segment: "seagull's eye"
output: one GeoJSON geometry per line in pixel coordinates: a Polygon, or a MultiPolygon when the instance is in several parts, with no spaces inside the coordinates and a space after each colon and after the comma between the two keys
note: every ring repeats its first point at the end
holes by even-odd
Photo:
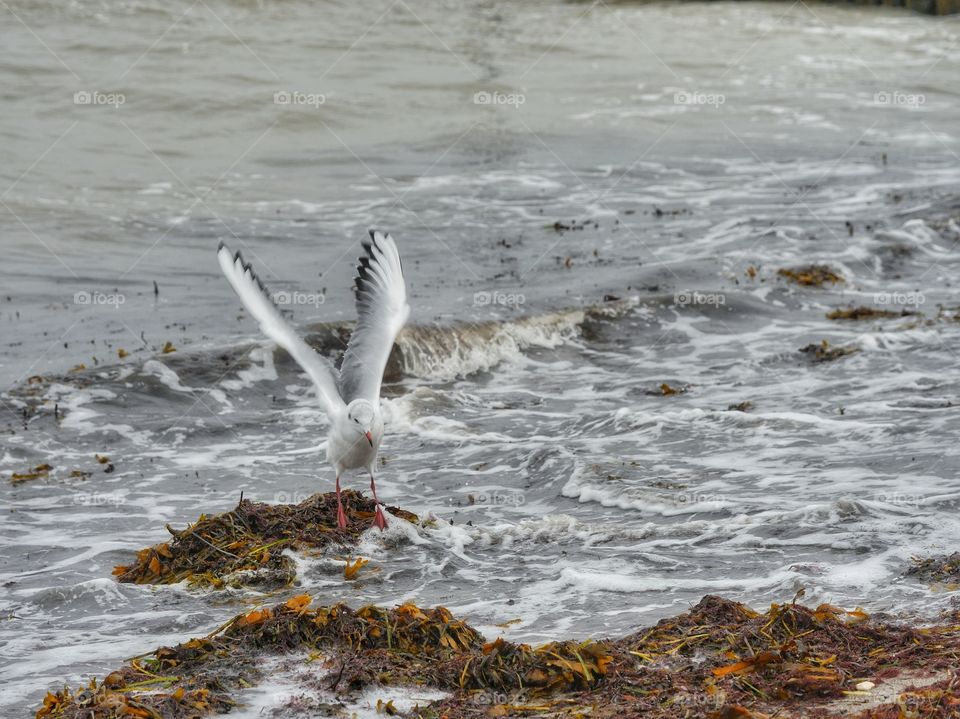
{"type": "Polygon", "coordinates": [[[357,423],[359,423],[359,420],[355,418],[354,417],[354,421],[357,423]]]}

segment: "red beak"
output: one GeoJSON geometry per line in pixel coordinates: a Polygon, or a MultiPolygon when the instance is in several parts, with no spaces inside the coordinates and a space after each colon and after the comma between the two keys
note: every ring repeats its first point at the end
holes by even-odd
{"type": "Polygon", "coordinates": [[[373,446],[373,440],[372,433],[368,431],[369,432],[365,432],[365,436],[367,439],[371,447],[373,446]]]}

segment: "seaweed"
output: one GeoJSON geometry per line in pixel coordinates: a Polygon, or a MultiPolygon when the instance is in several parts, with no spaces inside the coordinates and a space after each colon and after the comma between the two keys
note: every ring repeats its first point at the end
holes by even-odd
{"type": "Polygon", "coordinates": [[[935,319],[937,320],[949,322],[960,322],[960,307],[949,308],[942,305],[938,305],[938,310],[935,319]]]}
{"type": "MultiPolygon", "coordinates": [[[[166,525],[173,541],[160,543],[139,551],[133,564],[117,566],[113,572],[120,582],[144,584],[171,584],[186,580],[192,584],[215,588],[252,584],[287,585],[295,579],[294,563],[282,553],[285,549],[316,550],[332,545],[353,544],[369,526],[375,511],[374,501],[350,489],[342,492],[344,508],[351,523],[344,529],[338,529],[336,518],[336,494],[319,492],[297,505],[256,503],[242,498],[234,510],[211,517],[204,515],[186,529],[178,531],[166,525]]],[[[396,507],[388,507],[391,514],[416,523],[417,516],[396,507]]]]}
{"type": "Polygon", "coordinates": [[[24,482],[48,477],[50,472],[53,468],[51,465],[44,463],[23,472],[15,472],[11,473],[10,478],[11,483],[15,484],[19,484],[24,482]]]}
{"type": "Polygon", "coordinates": [[[838,308],[826,314],[826,318],[832,320],[850,320],[857,321],[875,319],[883,319],[898,318],[912,316],[917,316],[918,312],[904,309],[899,312],[859,306],[860,307],[838,308]]]}
{"type": "MultiPolygon", "coordinates": [[[[551,229],[556,232],[561,233],[565,231],[580,231],[585,229],[591,223],[587,220],[581,221],[574,219],[568,223],[558,220],[551,224],[544,226],[548,229],[551,229]]],[[[592,223],[595,227],[597,223],[592,223]]]]}
{"type": "Polygon", "coordinates": [[[952,672],[943,680],[920,687],[911,686],[897,696],[896,701],[882,704],[867,709],[856,715],[854,719],[956,719],[960,714],[960,674],[952,672]]]}
{"type": "Polygon", "coordinates": [[[673,396],[685,394],[690,390],[691,385],[673,386],[667,383],[661,383],[656,390],[650,390],[645,393],[652,396],[673,396]]]}
{"type": "Polygon", "coordinates": [[[951,591],[960,588],[960,551],[952,554],[926,558],[913,557],[913,564],[908,569],[906,574],[926,582],[938,588],[951,591]]]}
{"type": "Polygon", "coordinates": [[[611,657],[595,642],[557,642],[534,648],[501,640],[486,644],[478,632],[442,607],[426,610],[409,603],[389,610],[373,605],[354,610],[343,604],[310,609],[311,597],[302,594],[282,604],[238,615],[209,635],[172,647],[164,647],[135,659],[121,669],[72,693],[69,689],[47,693],[36,719],[130,717],[178,719],[225,711],[238,703],[231,693],[254,684],[263,677],[258,658],[266,652],[287,653],[297,650],[328,650],[340,664],[329,685],[330,690],[348,692],[373,684],[426,684],[462,692],[493,687],[503,692],[525,688],[533,695],[593,687],[602,680],[611,657]]]}
{"type": "Polygon", "coordinates": [[[822,287],[827,283],[834,284],[845,284],[843,276],[826,265],[818,264],[812,264],[793,268],[783,268],[778,270],[777,275],[803,286],[822,287]]]}
{"type": "MultiPolygon", "coordinates": [[[[557,641],[534,647],[499,639],[488,643],[474,628],[442,607],[424,610],[411,603],[389,609],[369,605],[355,610],[341,603],[312,609],[309,595],[300,595],[280,604],[237,615],[209,635],[138,657],[105,678],[73,692],[67,688],[46,695],[36,719],[102,719],[131,716],[152,719],[182,719],[224,712],[241,703],[239,692],[265,678],[264,656],[284,656],[304,667],[310,688],[338,700],[368,687],[401,686],[431,687],[449,692],[447,697],[413,709],[406,716],[455,719],[485,716],[641,716],[662,719],[681,717],[838,717],[851,715],[835,701],[910,670],[935,682],[897,697],[897,702],[869,706],[860,717],[880,719],[913,715],[892,713],[908,703],[920,716],[947,717],[960,702],[955,669],[960,648],[960,616],[945,625],[919,628],[874,619],[860,609],[846,610],[826,604],[811,609],[793,602],[773,605],[763,614],[722,597],[708,596],[688,611],[618,640],[557,641]]],[[[302,708],[295,716],[313,716],[323,700],[300,696],[284,709],[302,708]]],[[[382,713],[403,713],[382,700],[377,705],[382,713]]]]}
{"type": "Polygon", "coordinates": [[[857,347],[849,346],[831,346],[827,340],[824,340],[819,343],[812,343],[797,350],[806,355],[813,363],[819,363],[833,361],[860,351],[857,347]]]}

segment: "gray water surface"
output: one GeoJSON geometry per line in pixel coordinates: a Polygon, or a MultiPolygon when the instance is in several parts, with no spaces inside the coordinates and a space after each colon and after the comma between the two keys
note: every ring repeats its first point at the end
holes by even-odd
{"type": "Polygon", "coordinates": [[[10,0],[1,6],[0,379],[0,650],[0,715],[27,716],[49,689],[107,673],[128,657],[202,633],[263,598],[253,590],[213,596],[179,587],[118,586],[110,569],[204,512],[228,511],[240,496],[287,503],[333,487],[321,446],[326,428],[306,376],[262,339],[219,274],[214,253],[220,240],[244,251],[273,291],[302,293],[285,309],[304,330],[352,318],[352,269],[368,227],[390,229],[402,249],[415,327],[401,339],[403,377],[384,390],[388,426],[380,498],[439,520],[433,528],[370,534],[358,551],[372,560],[365,580],[346,584],[334,556],[304,561],[302,587],[322,602],[443,603],[488,633],[527,641],[622,634],[685,608],[708,592],[762,605],[806,589],[806,598],[930,618],[951,598],[902,578],[911,556],[957,548],[958,322],[954,280],[960,267],[959,21],[884,9],[777,3],[414,3],[77,1],[65,3],[10,0]],[[846,282],[817,289],[791,285],[776,270],[812,262],[829,264],[846,282]],[[825,313],[850,304],[922,314],[860,323],[828,321],[825,313]],[[824,341],[856,352],[818,364],[798,349],[824,341]],[[54,467],[48,478],[13,485],[6,477],[45,462],[54,467]],[[664,397],[661,384],[686,391],[664,397]]]}

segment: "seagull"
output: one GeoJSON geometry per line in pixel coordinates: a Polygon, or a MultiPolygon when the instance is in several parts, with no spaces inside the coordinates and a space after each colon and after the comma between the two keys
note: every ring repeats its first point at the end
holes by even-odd
{"type": "Polygon", "coordinates": [[[355,294],[358,320],[349,341],[339,371],[330,361],[307,344],[283,318],[263,284],[239,252],[234,253],[221,241],[218,251],[218,260],[222,271],[248,311],[258,322],[263,333],[288,352],[314,382],[319,403],[330,421],[327,446],[327,459],[333,466],[336,475],[337,521],[341,530],[348,525],[341,498],[340,476],[347,469],[366,469],[370,477],[370,485],[376,507],[374,525],[384,530],[388,524],[377,498],[374,471],[384,426],[379,403],[382,378],[395,338],[407,320],[410,309],[406,300],[406,290],[398,248],[390,235],[370,230],[370,242],[362,243],[365,254],[360,258],[355,281],[355,294]]]}

